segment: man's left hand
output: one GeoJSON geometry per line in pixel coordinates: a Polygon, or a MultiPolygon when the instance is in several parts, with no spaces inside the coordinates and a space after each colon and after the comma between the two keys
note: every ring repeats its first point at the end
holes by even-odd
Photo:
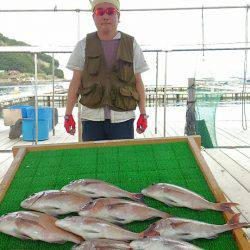
{"type": "Polygon", "coordinates": [[[145,114],[140,114],[140,115],[137,121],[137,130],[136,128],[137,133],[141,134],[142,133],[146,130],[147,126],[147,120],[148,116],[145,114]]]}

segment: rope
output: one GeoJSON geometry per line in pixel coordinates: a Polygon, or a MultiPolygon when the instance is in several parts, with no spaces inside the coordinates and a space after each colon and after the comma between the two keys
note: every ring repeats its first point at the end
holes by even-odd
{"type": "MultiPolygon", "coordinates": [[[[244,58],[244,73],[243,80],[242,97],[242,126],[243,130],[247,130],[247,125],[246,108],[246,95],[245,97],[246,91],[247,72],[248,56],[248,51],[246,48],[244,58]]],[[[248,43],[248,15],[249,5],[247,5],[246,11],[245,28],[245,44],[247,47],[248,43]]]]}

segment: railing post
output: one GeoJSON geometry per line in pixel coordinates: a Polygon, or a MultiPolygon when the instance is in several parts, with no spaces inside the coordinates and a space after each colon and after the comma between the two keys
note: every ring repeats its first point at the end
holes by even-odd
{"type": "Polygon", "coordinates": [[[55,70],[54,57],[54,53],[52,53],[52,119],[53,117],[52,121],[53,137],[55,134],[55,110],[54,112],[55,106],[55,70]]]}
{"type": "Polygon", "coordinates": [[[158,73],[159,65],[158,67],[159,57],[159,52],[157,52],[156,55],[156,87],[155,92],[156,96],[155,101],[155,134],[157,134],[157,122],[158,118],[157,120],[158,116],[157,118],[158,108],[158,73]]]}
{"type": "Polygon", "coordinates": [[[34,88],[35,92],[35,143],[37,146],[38,142],[38,104],[37,87],[37,80],[38,82],[37,75],[37,53],[35,53],[34,56],[35,72],[34,88]]]}
{"type": "Polygon", "coordinates": [[[166,99],[167,83],[167,57],[168,55],[166,51],[165,53],[165,66],[164,81],[164,137],[166,137],[166,99]]]}
{"type": "Polygon", "coordinates": [[[196,126],[195,107],[195,78],[189,78],[188,81],[188,97],[187,104],[186,119],[185,134],[188,135],[195,135],[196,133],[195,126],[196,126]]]}

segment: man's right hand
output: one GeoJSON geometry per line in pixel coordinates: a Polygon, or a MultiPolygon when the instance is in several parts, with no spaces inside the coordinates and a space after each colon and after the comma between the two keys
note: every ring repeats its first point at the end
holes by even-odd
{"type": "Polygon", "coordinates": [[[68,133],[72,135],[76,134],[75,133],[75,122],[72,114],[68,115],[65,115],[64,118],[64,126],[67,132],[68,133]]]}

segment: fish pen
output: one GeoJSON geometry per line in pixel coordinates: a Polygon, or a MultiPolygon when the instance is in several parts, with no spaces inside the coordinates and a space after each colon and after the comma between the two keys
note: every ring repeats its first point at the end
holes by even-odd
{"type": "MultiPolygon", "coordinates": [[[[198,193],[211,202],[226,202],[225,196],[217,185],[200,152],[200,137],[173,137],[164,139],[138,140],[134,141],[128,140],[117,142],[87,143],[18,147],[13,148],[15,158],[1,185],[0,202],[0,213],[4,214],[20,210],[20,202],[32,194],[40,191],[60,189],[70,181],[84,178],[89,179],[98,179],[111,183],[131,192],[139,192],[144,188],[153,183],[169,183],[181,186],[198,193]]],[[[215,224],[224,224],[225,220],[222,212],[214,211],[197,211],[186,208],[170,207],[150,198],[145,197],[145,203],[152,207],[179,217],[188,218],[215,224]]],[[[241,229],[234,230],[234,235],[230,232],[223,233],[213,240],[201,239],[192,241],[192,243],[205,249],[224,249],[225,245],[230,249],[247,249],[249,243],[241,229]]],[[[1,247],[5,249],[69,249],[72,243],[67,243],[62,245],[50,244],[43,242],[23,241],[7,235],[0,234],[1,247]]],[[[134,232],[141,232],[157,219],[140,222],[129,223],[125,228],[134,232]]],[[[227,213],[225,218],[229,219],[231,215],[227,213]]]]}

